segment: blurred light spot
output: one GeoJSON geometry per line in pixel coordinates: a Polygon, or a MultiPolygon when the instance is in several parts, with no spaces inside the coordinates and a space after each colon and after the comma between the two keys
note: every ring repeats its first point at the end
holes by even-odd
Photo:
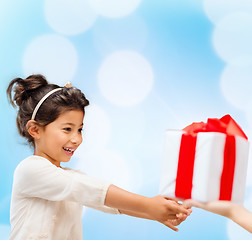
{"type": "Polygon", "coordinates": [[[0,225],[1,240],[7,240],[9,239],[9,235],[11,231],[11,229],[10,225],[0,225]]]}
{"type": "Polygon", "coordinates": [[[117,111],[117,112],[113,117],[113,126],[112,124],[113,132],[113,138],[115,142],[116,145],[122,146],[122,148],[127,149],[132,149],[138,147],[137,145],[142,143],[144,134],[145,134],[146,128],[146,117],[142,109],[140,108],[124,108],[117,111]]]}
{"type": "Polygon", "coordinates": [[[131,106],[139,103],[145,99],[151,91],[153,83],[154,78],[152,68],[148,61],[144,57],[137,53],[132,51],[117,51],[106,58],[102,64],[99,70],[98,75],[98,84],[101,91],[105,98],[115,105],[124,106],[131,106]]]}
{"type": "Polygon", "coordinates": [[[73,1],[69,0],[45,0],[45,16],[48,23],[56,32],[67,35],[73,35],[81,33],[89,29],[94,23],[97,17],[97,15],[93,9],[90,6],[87,0],[77,0],[73,1]]]}
{"type": "Polygon", "coordinates": [[[212,22],[216,24],[224,17],[230,14],[231,14],[239,12],[243,12],[252,13],[252,1],[250,0],[204,0],[203,2],[203,6],[206,13],[208,17],[212,22]]]}
{"type": "Polygon", "coordinates": [[[233,105],[234,106],[242,110],[248,110],[251,108],[252,98],[252,80],[251,82],[252,76],[252,66],[239,66],[227,65],[222,74],[220,83],[222,92],[227,101],[233,105]]]}
{"type": "Polygon", "coordinates": [[[137,8],[141,1],[142,0],[129,0],[125,1],[115,0],[105,0],[107,1],[101,0],[88,0],[90,4],[100,15],[111,18],[116,18],[123,17],[132,13],[137,8]]]}
{"type": "Polygon", "coordinates": [[[139,51],[143,49],[146,45],[147,40],[148,36],[148,30],[145,22],[138,16],[130,16],[126,18],[122,18],[115,21],[105,20],[96,24],[93,29],[95,46],[102,55],[106,55],[119,49],[125,48],[139,51]]]}
{"type": "Polygon", "coordinates": [[[84,148],[95,149],[106,146],[110,138],[111,130],[111,125],[109,117],[105,111],[99,106],[95,104],[93,104],[85,108],[84,128],[83,129],[83,142],[81,146],[78,148],[84,148]]]}
{"type": "Polygon", "coordinates": [[[215,49],[217,53],[222,59],[230,64],[241,65],[247,65],[252,63],[252,14],[240,13],[229,15],[221,20],[216,26],[213,36],[213,44],[215,49]]]}
{"type": "Polygon", "coordinates": [[[28,46],[25,51],[23,58],[23,68],[25,75],[27,75],[39,73],[45,75],[49,81],[56,84],[63,85],[68,81],[72,79],[76,71],[78,63],[78,58],[76,50],[72,44],[69,40],[63,37],[57,35],[51,34],[53,35],[43,35],[39,37],[34,39],[28,46]]]}
{"type": "Polygon", "coordinates": [[[92,149],[81,149],[84,151],[79,152],[78,159],[79,159],[77,163],[75,168],[87,173],[87,174],[91,176],[96,177],[102,180],[108,181],[117,186],[125,189],[129,190],[130,186],[130,177],[129,168],[127,164],[122,157],[118,154],[112,151],[106,149],[98,148],[96,150],[92,149]]]}

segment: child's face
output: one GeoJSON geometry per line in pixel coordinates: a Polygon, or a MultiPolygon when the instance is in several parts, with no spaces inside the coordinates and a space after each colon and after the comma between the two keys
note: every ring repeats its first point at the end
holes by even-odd
{"type": "Polygon", "coordinates": [[[81,133],[83,125],[84,114],[82,111],[72,110],[61,114],[56,120],[49,124],[45,127],[39,129],[39,138],[35,142],[35,154],[46,158],[50,161],[56,166],[60,166],[60,162],[68,162],[75,151],[82,142],[82,133],[81,133]]]}

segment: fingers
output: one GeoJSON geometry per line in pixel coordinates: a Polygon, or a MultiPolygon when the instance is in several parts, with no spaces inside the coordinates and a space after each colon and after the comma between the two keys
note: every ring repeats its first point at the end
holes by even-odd
{"type": "Polygon", "coordinates": [[[187,208],[187,207],[183,205],[178,203],[178,202],[173,199],[165,197],[163,197],[165,200],[166,205],[170,212],[170,215],[166,217],[168,218],[166,219],[175,219],[175,215],[179,214],[183,214],[189,216],[191,214],[192,210],[187,208]]]}
{"type": "Polygon", "coordinates": [[[177,213],[177,218],[179,222],[180,220],[180,223],[185,220],[187,220],[185,219],[189,216],[185,214],[180,214],[182,213],[178,214],[177,213]]]}
{"type": "Polygon", "coordinates": [[[188,208],[194,207],[203,208],[204,206],[204,204],[202,204],[194,200],[190,199],[189,200],[185,200],[183,203],[183,207],[184,206],[188,208]]]}
{"type": "Polygon", "coordinates": [[[174,198],[164,196],[165,199],[167,200],[171,200],[176,202],[178,201],[174,198]]]}
{"type": "Polygon", "coordinates": [[[168,214],[170,215],[166,215],[165,218],[169,220],[176,220],[178,218],[177,215],[178,214],[168,214]]]}
{"type": "MultiPolygon", "coordinates": [[[[159,195],[152,198],[153,204],[155,206],[157,206],[156,211],[153,211],[153,208],[150,208],[150,218],[161,222],[162,221],[167,221],[167,220],[171,221],[171,220],[175,221],[176,225],[180,224],[183,221],[192,213],[191,209],[187,209],[186,207],[172,199],[164,197],[159,195]]],[[[171,223],[170,221],[169,224],[171,223]]]]}
{"type": "Polygon", "coordinates": [[[178,230],[175,226],[177,226],[184,221],[185,221],[188,216],[188,215],[180,213],[181,214],[177,214],[177,218],[175,219],[166,219],[168,220],[161,222],[165,225],[175,231],[179,231],[178,230]]]}
{"type": "Polygon", "coordinates": [[[168,227],[174,231],[178,232],[179,231],[178,228],[177,228],[168,220],[161,223],[165,224],[164,225],[168,227]]]}
{"type": "MultiPolygon", "coordinates": [[[[172,210],[177,214],[183,213],[182,214],[190,215],[191,211],[192,210],[187,209],[185,206],[181,205],[176,202],[173,201],[173,203],[171,205],[172,210]]],[[[168,201],[170,201],[169,199],[168,201]]]]}
{"type": "Polygon", "coordinates": [[[168,215],[166,220],[161,222],[168,227],[174,231],[178,232],[178,228],[174,226],[178,226],[181,222],[185,221],[187,217],[191,214],[192,210],[186,206],[184,206],[180,204],[173,200],[169,200],[166,198],[170,205],[172,209],[176,214],[172,214],[168,215]]]}
{"type": "Polygon", "coordinates": [[[179,213],[175,214],[169,214],[165,216],[165,219],[172,220],[182,219],[183,222],[189,215],[190,215],[192,211],[189,211],[188,214],[179,213]]]}

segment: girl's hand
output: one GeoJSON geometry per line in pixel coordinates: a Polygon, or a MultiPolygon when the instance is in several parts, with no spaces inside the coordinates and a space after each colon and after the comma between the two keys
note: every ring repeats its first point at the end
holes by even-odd
{"type": "Polygon", "coordinates": [[[160,222],[174,230],[177,231],[177,228],[173,227],[176,226],[186,219],[186,217],[190,215],[191,210],[173,200],[159,195],[151,198],[135,194],[124,190],[113,185],[110,185],[108,189],[104,204],[109,207],[115,208],[119,209],[120,213],[125,214],[132,216],[137,217],[153,220],[160,222]]]}
{"type": "MultiPolygon", "coordinates": [[[[182,222],[188,217],[188,215],[182,214],[178,214],[177,217],[177,219],[169,219],[165,221],[160,221],[161,223],[175,231],[178,232],[178,228],[174,227],[177,226],[182,222]]],[[[191,210],[190,211],[191,213],[191,210]]]]}
{"type": "Polygon", "coordinates": [[[178,225],[183,221],[190,215],[191,211],[191,209],[187,209],[186,207],[179,204],[175,201],[170,199],[168,199],[162,196],[156,196],[151,198],[150,197],[147,208],[147,212],[149,216],[150,219],[158,221],[169,227],[177,232],[177,228],[173,227],[178,225]]]}

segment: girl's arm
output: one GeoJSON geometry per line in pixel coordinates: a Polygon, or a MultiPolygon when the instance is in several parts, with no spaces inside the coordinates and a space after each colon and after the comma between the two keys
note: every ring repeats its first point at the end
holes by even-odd
{"type": "Polygon", "coordinates": [[[250,212],[242,206],[228,201],[217,201],[209,202],[204,204],[193,200],[188,200],[183,203],[186,207],[190,207],[192,206],[204,209],[205,210],[224,216],[232,220],[239,225],[251,233],[252,233],[252,213],[250,212]]]}
{"type": "MultiPolygon", "coordinates": [[[[183,214],[179,214],[178,216],[177,214],[177,219],[168,219],[165,221],[158,221],[161,223],[175,231],[178,231],[178,228],[174,227],[177,226],[186,219],[188,215],[183,214]]],[[[121,215],[122,214],[125,214],[131,216],[141,218],[152,220],[153,219],[150,219],[148,215],[143,213],[130,211],[124,210],[120,210],[121,215]]]]}
{"type": "Polygon", "coordinates": [[[179,222],[177,216],[180,215],[179,220],[187,218],[183,215],[189,215],[192,211],[187,209],[183,206],[181,206],[173,200],[169,200],[164,197],[160,196],[156,196],[151,198],[143,196],[128,192],[113,185],[108,188],[107,194],[105,200],[105,205],[109,207],[117,208],[122,213],[129,215],[158,221],[173,229],[174,230],[178,230],[172,226],[179,222]]]}

